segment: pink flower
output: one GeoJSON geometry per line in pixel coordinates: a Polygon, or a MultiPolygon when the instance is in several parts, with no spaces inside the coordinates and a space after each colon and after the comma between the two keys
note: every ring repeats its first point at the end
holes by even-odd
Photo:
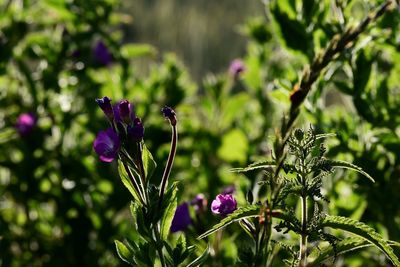
{"type": "Polygon", "coordinates": [[[230,75],[236,79],[238,78],[241,73],[245,71],[245,66],[242,60],[238,59],[236,59],[232,61],[229,67],[229,71],[230,75]]]}
{"type": "Polygon", "coordinates": [[[231,213],[237,209],[237,203],[235,199],[232,195],[228,194],[219,194],[213,202],[212,201],[211,208],[212,212],[216,214],[220,214],[224,216],[225,216],[231,213]]]}
{"type": "Polygon", "coordinates": [[[25,136],[29,134],[33,129],[36,125],[37,121],[37,117],[32,113],[22,113],[18,118],[15,126],[17,130],[21,136],[25,136]]]}

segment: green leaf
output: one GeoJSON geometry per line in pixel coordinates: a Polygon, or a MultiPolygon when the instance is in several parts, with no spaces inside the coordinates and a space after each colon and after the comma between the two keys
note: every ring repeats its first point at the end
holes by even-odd
{"type": "Polygon", "coordinates": [[[260,206],[260,205],[255,204],[257,205],[252,205],[238,209],[231,214],[226,217],[219,223],[215,225],[209,230],[204,233],[197,238],[200,239],[207,237],[207,236],[212,234],[219,230],[224,228],[230,224],[245,218],[259,216],[260,206]]]}
{"type": "Polygon", "coordinates": [[[371,180],[373,182],[375,182],[375,180],[367,173],[360,167],[353,164],[349,163],[345,161],[335,160],[329,160],[330,165],[333,167],[337,167],[345,169],[349,169],[357,172],[363,175],[367,178],[371,180]]]}
{"type": "Polygon", "coordinates": [[[141,199],[140,194],[135,188],[124,166],[124,163],[120,160],[118,160],[118,170],[121,180],[126,188],[127,188],[137,202],[142,202],[141,199]]]}
{"type": "Polygon", "coordinates": [[[133,219],[136,230],[136,231],[140,233],[141,237],[147,241],[150,244],[153,240],[153,236],[151,230],[149,229],[149,225],[147,221],[145,220],[142,208],[138,202],[134,202],[132,201],[130,205],[130,208],[131,214],[134,219],[133,219]]]}
{"type": "Polygon", "coordinates": [[[313,38],[307,33],[306,26],[302,22],[295,19],[291,17],[289,13],[280,6],[282,1],[278,1],[279,3],[275,5],[271,6],[271,13],[276,23],[276,25],[284,42],[286,46],[292,49],[300,51],[307,55],[312,51],[311,42],[313,38]]]}
{"type": "Polygon", "coordinates": [[[372,65],[373,59],[368,58],[363,49],[361,51],[358,55],[355,63],[356,67],[353,74],[354,79],[353,77],[354,92],[359,95],[360,95],[364,92],[369,80],[371,75],[372,65]]]}
{"type": "MultiPolygon", "coordinates": [[[[177,193],[178,189],[176,183],[174,183],[169,190],[171,195],[168,200],[166,197],[163,201],[167,201],[168,204],[166,208],[163,213],[163,215],[161,221],[160,233],[162,241],[163,240],[167,240],[170,229],[172,222],[177,206],[177,193]]],[[[167,196],[167,193],[164,195],[167,196]]]]}
{"type": "MultiPolygon", "coordinates": [[[[348,238],[342,241],[341,241],[336,244],[336,255],[340,255],[343,254],[359,249],[371,246],[373,245],[367,241],[363,239],[357,238],[348,238]]],[[[310,257],[315,259],[308,263],[307,267],[319,266],[325,261],[329,259],[333,259],[335,257],[335,253],[333,247],[330,245],[325,248],[317,250],[313,250],[317,252],[318,253],[311,253],[310,257]]]]}
{"type": "Polygon", "coordinates": [[[121,55],[125,58],[129,59],[138,57],[151,56],[155,56],[157,53],[156,49],[152,46],[147,44],[127,44],[121,47],[121,55]]]}
{"type": "Polygon", "coordinates": [[[361,222],[348,218],[339,216],[335,216],[327,215],[322,223],[322,227],[329,227],[346,231],[351,233],[366,240],[382,251],[386,255],[388,259],[390,259],[395,266],[400,266],[400,262],[394,253],[388,242],[384,240],[382,236],[369,226],[361,222]]]}
{"type": "Polygon", "coordinates": [[[149,181],[150,178],[154,172],[154,171],[157,166],[156,162],[155,162],[151,153],[147,148],[145,144],[143,144],[142,153],[142,157],[143,165],[145,173],[145,177],[146,181],[149,181]]]}
{"type": "Polygon", "coordinates": [[[135,264],[134,257],[134,253],[123,243],[117,240],[115,240],[116,249],[119,257],[124,261],[131,265],[133,265],[135,264]]]}
{"type": "Polygon", "coordinates": [[[209,254],[209,245],[207,245],[207,247],[201,255],[193,261],[186,266],[188,267],[192,267],[199,266],[203,263],[204,263],[207,258],[209,254]]]}
{"type": "Polygon", "coordinates": [[[270,168],[275,166],[275,162],[274,161],[270,161],[264,160],[265,161],[260,161],[253,163],[248,166],[244,168],[234,168],[229,171],[236,172],[240,172],[238,173],[252,171],[254,170],[270,168]]]}
{"type": "Polygon", "coordinates": [[[249,146],[247,137],[242,131],[237,129],[234,129],[223,135],[221,146],[218,149],[217,153],[220,158],[229,162],[239,162],[244,163],[247,158],[248,148],[249,146]]]}
{"type": "Polygon", "coordinates": [[[229,128],[234,122],[238,117],[238,110],[247,105],[251,105],[249,103],[251,100],[250,95],[247,93],[241,93],[231,96],[223,101],[223,108],[222,117],[220,122],[221,124],[220,128],[229,128]]]}
{"type": "Polygon", "coordinates": [[[325,134],[319,134],[315,135],[315,139],[317,140],[330,137],[334,137],[337,135],[334,133],[327,133],[325,134]]]}

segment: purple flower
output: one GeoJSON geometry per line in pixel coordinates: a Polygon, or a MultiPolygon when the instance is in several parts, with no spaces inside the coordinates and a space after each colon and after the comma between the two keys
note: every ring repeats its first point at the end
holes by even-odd
{"type": "Polygon", "coordinates": [[[132,117],[134,117],[132,109],[133,109],[132,106],[128,100],[122,100],[118,103],[117,107],[119,114],[119,118],[123,121],[128,124],[131,120],[132,117]]]}
{"type": "Polygon", "coordinates": [[[236,59],[232,61],[229,67],[229,72],[232,77],[236,79],[241,73],[245,71],[245,66],[242,60],[238,59],[236,59]]]}
{"type": "Polygon", "coordinates": [[[228,194],[219,194],[213,202],[212,201],[211,208],[212,212],[216,214],[220,214],[224,216],[225,216],[231,213],[237,209],[237,203],[235,199],[232,195],[228,194]]]}
{"type": "Polygon", "coordinates": [[[197,213],[201,213],[205,211],[207,206],[207,200],[204,195],[205,194],[197,194],[195,198],[191,201],[191,204],[194,208],[196,212],[197,213]]]}
{"type": "Polygon", "coordinates": [[[189,211],[189,206],[186,202],[178,206],[175,212],[174,218],[173,218],[170,230],[172,232],[184,231],[192,222],[189,211]]]}
{"type": "Polygon", "coordinates": [[[33,129],[36,125],[37,121],[37,117],[32,113],[22,113],[18,118],[15,126],[17,130],[21,136],[25,136],[29,134],[33,129]]]}
{"type": "Polygon", "coordinates": [[[100,160],[104,162],[111,162],[117,157],[120,147],[120,140],[117,134],[112,128],[108,128],[107,130],[99,132],[94,142],[93,147],[96,153],[100,156],[100,160]]]}
{"type": "Polygon", "coordinates": [[[165,106],[165,107],[161,109],[161,111],[163,114],[165,118],[170,120],[171,125],[175,126],[177,121],[176,119],[176,115],[175,111],[171,108],[167,106],[165,106]]]}
{"type": "Polygon", "coordinates": [[[135,118],[133,121],[133,126],[129,125],[127,128],[128,138],[134,141],[135,142],[139,142],[143,139],[144,135],[144,127],[140,118],[135,118]]]}
{"type": "Polygon", "coordinates": [[[112,61],[112,55],[106,46],[102,41],[100,41],[96,43],[96,44],[93,51],[94,57],[95,59],[99,64],[106,65],[110,64],[112,61]]]}
{"type": "Polygon", "coordinates": [[[114,117],[113,108],[111,104],[111,99],[106,96],[105,97],[98,99],[96,99],[96,101],[107,117],[111,120],[113,120],[114,117]]]}

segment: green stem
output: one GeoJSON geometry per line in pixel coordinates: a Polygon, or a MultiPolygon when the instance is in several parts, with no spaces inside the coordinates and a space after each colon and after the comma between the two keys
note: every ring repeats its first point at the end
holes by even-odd
{"type": "Polygon", "coordinates": [[[163,249],[163,247],[158,226],[159,225],[155,225],[154,230],[154,232],[156,240],[156,246],[158,254],[160,259],[161,265],[162,267],[166,267],[168,265],[166,265],[162,249],[163,249]]]}
{"type": "MultiPolygon", "coordinates": [[[[370,13],[357,27],[349,29],[340,35],[336,35],[330,42],[322,53],[316,56],[311,64],[304,72],[300,81],[298,90],[302,91],[302,96],[300,100],[292,103],[289,114],[289,118],[282,122],[281,133],[281,139],[275,150],[276,157],[278,162],[274,174],[274,180],[276,180],[280,171],[282,168],[286,155],[284,151],[288,137],[290,136],[291,130],[299,114],[300,107],[309,93],[313,84],[315,83],[323,70],[334,60],[337,55],[341,53],[347,48],[352,47],[360,34],[366,30],[369,25],[387,12],[390,8],[394,1],[392,0],[387,0],[375,10],[375,12],[370,13]]],[[[279,183],[273,194],[273,198],[279,195],[280,186],[279,183]]]]}
{"type": "Polygon", "coordinates": [[[168,180],[172,167],[176,152],[178,135],[176,125],[171,124],[172,132],[172,139],[171,144],[170,151],[165,169],[163,175],[161,182],[159,196],[159,207],[161,206],[168,180]]]}
{"type": "Polygon", "coordinates": [[[307,264],[307,196],[303,196],[301,197],[302,201],[302,228],[300,246],[300,260],[299,267],[305,267],[307,264]]]}

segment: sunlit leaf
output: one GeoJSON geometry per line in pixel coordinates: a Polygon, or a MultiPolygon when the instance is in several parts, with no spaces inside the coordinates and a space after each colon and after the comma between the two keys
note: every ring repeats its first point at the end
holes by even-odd
{"type": "Polygon", "coordinates": [[[361,222],[348,218],[339,216],[335,216],[327,215],[322,223],[322,226],[327,227],[331,227],[331,228],[343,230],[355,235],[366,240],[372,244],[380,250],[386,255],[388,259],[390,259],[395,266],[400,266],[400,262],[396,255],[394,254],[393,250],[390,246],[379,233],[377,233],[374,229],[367,225],[361,222]]]}
{"type": "Polygon", "coordinates": [[[135,264],[134,257],[134,253],[123,243],[117,240],[113,241],[115,242],[116,248],[118,255],[122,260],[131,265],[133,265],[135,264]]]}
{"type": "Polygon", "coordinates": [[[369,174],[365,172],[362,168],[355,165],[347,162],[345,161],[333,160],[329,160],[329,163],[332,167],[336,167],[345,169],[349,169],[357,172],[363,175],[367,178],[373,182],[375,182],[375,181],[369,174]]]}
{"type": "Polygon", "coordinates": [[[209,230],[204,233],[197,238],[201,239],[206,237],[214,233],[219,230],[224,228],[232,223],[248,217],[254,217],[259,216],[260,206],[258,205],[251,205],[246,207],[240,208],[229,215],[225,218],[221,220],[221,222],[215,225],[209,230]]]}

